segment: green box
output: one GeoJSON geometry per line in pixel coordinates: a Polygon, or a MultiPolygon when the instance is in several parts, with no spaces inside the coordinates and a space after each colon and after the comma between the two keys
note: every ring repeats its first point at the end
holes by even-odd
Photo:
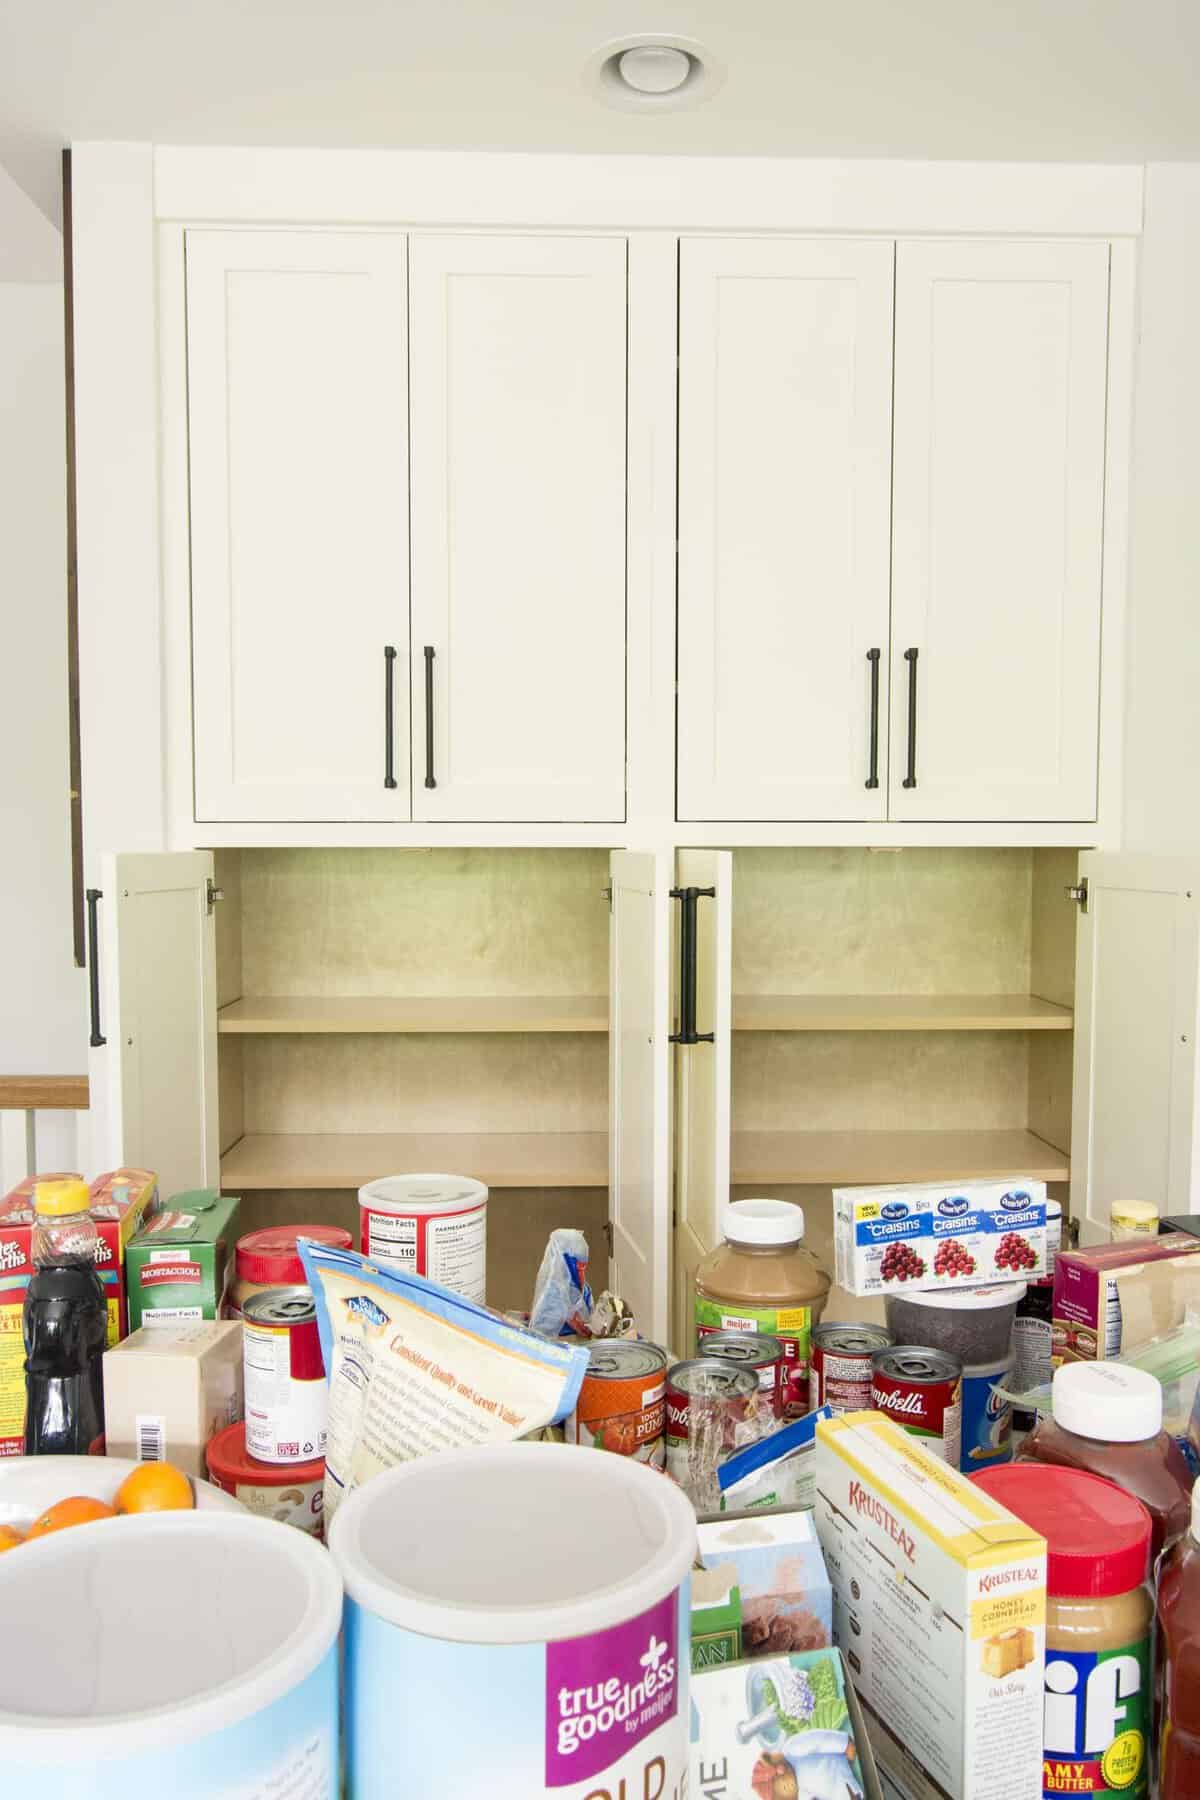
{"type": "Polygon", "coordinates": [[[214,1188],[178,1193],[131,1238],[126,1248],[126,1274],[130,1332],[143,1327],[169,1326],[182,1321],[219,1319],[232,1266],[239,1198],[221,1196],[214,1188]]]}
{"type": "Polygon", "coordinates": [[[716,1569],[697,1569],[693,1571],[690,1624],[691,1628],[691,1668],[695,1671],[738,1661],[742,1654],[742,1604],[735,1570],[729,1564],[716,1569]]]}

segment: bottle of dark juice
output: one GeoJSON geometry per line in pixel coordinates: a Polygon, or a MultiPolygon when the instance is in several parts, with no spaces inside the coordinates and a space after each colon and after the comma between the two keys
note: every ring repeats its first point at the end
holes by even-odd
{"type": "Polygon", "coordinates": [[[34,1199],[35,1214],[31,1250],[34,1272],[26,1292],[23,1311],[26,1387],[25,1454],[102,1454],[104,1446],[102,1359],[106,1345],[107,1313],[104,1289],[96,1268],[97,1232],[88,1207],[89,1195],[86,1183],[72,1179],[37,1183],[34,1199]]]}
{"type": "Polygon", "coordinates": [[[1158,1578],[1159,1800],[1200,1800],[1200,1485],[1193,1490],[1190,1529],[1166,1551],[1159,1564],[1158,1578]]]}

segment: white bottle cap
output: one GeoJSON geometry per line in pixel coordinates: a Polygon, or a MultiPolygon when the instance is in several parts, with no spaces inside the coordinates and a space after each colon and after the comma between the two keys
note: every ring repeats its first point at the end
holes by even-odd
{"type": "Polygon", "coordinates": [[[1053,1420],[1064,1430],[1084,1437],[1116,1443],[1140,1442],[1154,1437],[1162,1429],[1163,1407],[1162,1386],[1150,1373],[1124,1364],[1090,1362],[1065,1364],[1054,1373],[1052,1385],[1053,1420]]]}
{"type": "Polygon", "coordinates": [[[768,1198],[752,1198],[725,1203],[722,1220],[723,1234],[726,1240],[734,1243],[759,1246],[784,1246],[800,1242],[804,1234],[805,1221],[803,1208],[795,1204],[768,1198]]]}

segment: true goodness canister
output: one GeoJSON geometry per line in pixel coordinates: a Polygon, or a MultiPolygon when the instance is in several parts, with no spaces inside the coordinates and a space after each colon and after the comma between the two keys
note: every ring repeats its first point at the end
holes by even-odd
{"type": "Polygon", "coordinates": [[[487,1796],[489,1800],[676,1800],[688,1790],[689,1574],[696,1555],[696,1520],[689,1501],[674,1485],[628,1456],[599,1456],[579,1446],[516,1444],[475,1447],[418,1459],[376,1476],[342,1502],[331,1529],[329,1550],[346,1588],[344,1711],[348,1792],[358,1800],[393,1800],[397,1794],[487,1796]]]}
{"type": "Polygon", "coordinates": [[[697,1338],[717,1330],[767,1334],[779,1340],[785,1369],[781,1395],[783,1417],[794,1418],[808,1413],[810,1337],[826,1303],[832,1281],[803,1242],[805,1220],[802,1207],[767,1197],[726,1202],[722,1216],[723,1242],[700,1263],[695,1278],[694,1320],[697,1338]]]}
{"type": "Polygon", "coordinates": [[[597,1340],[587,1347],[589,1360],[575,1408],[564,1426],[565,1441],[631,1456],[662,1469],[664,1462],[664,1441],[666,1353],[654,1345],[637,1340],[597,1340]]]}
{"type": "Polygon", "coordinates": [[[871,1405],[921,1441],[925,1448],[957,1470],[961,1451],[961,1363],[949,1355],[932,1348],[904,1346],[878,1351],[872,1359],[871,1405]]]}
{"type": "Polygon", "coordinates": [[[439,1173],[388,1176],[368,1183],[359,1190],[361,1235],[360,1248],[365,1255],[427,1278],[481,1305],[485,1300],[487,1187],[473,1178],[439,1173]]]}
{"type": "Polygon", "coordinates": [[[247,1298],[243,1313],[246,1445],[255,1459],[271,1463],[303,1463],[324,1455],[327,1435],[328,1394],[313,1295],[305,1286],[269,1289],[247,1298]]]}
{"type": "Polygon", "coordinates": [[[1103,1478],[1076,1470],[1028,1464],[1016,1464],[978,1474],[975,1481],[996,1501],[1047,1539],[1047,1572],[1043,1792],[1046,1798],[1082,1794],[1144,1800],[1150,1793],[1149,1751],[1153,1726],[1152,1641],[1154,1602],[1150,1582],[1151,1519],[1143,1504],[1103,1478]]]}
{"type": "Polygon", "coordinates": [[[338,1574],[322,1547],[264,1521],[220,1511],[199,1510],[104,1521],[60,1533],[0,1559],[0,1639],[7,1647],[0,1707],[0,1764],[3,1793],[21,1800],[129,1800],[130,1796],[170,1796],[170,1800],[312,1800],[339,1792],[339,1632],[344,1601],[338,1574]]]}

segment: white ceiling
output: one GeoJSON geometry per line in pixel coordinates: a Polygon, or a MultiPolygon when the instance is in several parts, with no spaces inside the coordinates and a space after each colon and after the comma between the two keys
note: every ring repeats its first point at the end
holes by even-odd
{"type": "Polygon", "coordinates": [[[60,147],[70,139],[121,138],[180,143],[373,145],[1026,160],[1200,160],[1200,4],[1195,0],[36,0],[0,0],[0,160],[46,213],[56,215],[60,147]],[[707,45],[728,71],[721,91],[699,108],[650,116],[605,108],[587,91],[582,70],[599,44],[647,30],[686,34],[707,45]]]}

